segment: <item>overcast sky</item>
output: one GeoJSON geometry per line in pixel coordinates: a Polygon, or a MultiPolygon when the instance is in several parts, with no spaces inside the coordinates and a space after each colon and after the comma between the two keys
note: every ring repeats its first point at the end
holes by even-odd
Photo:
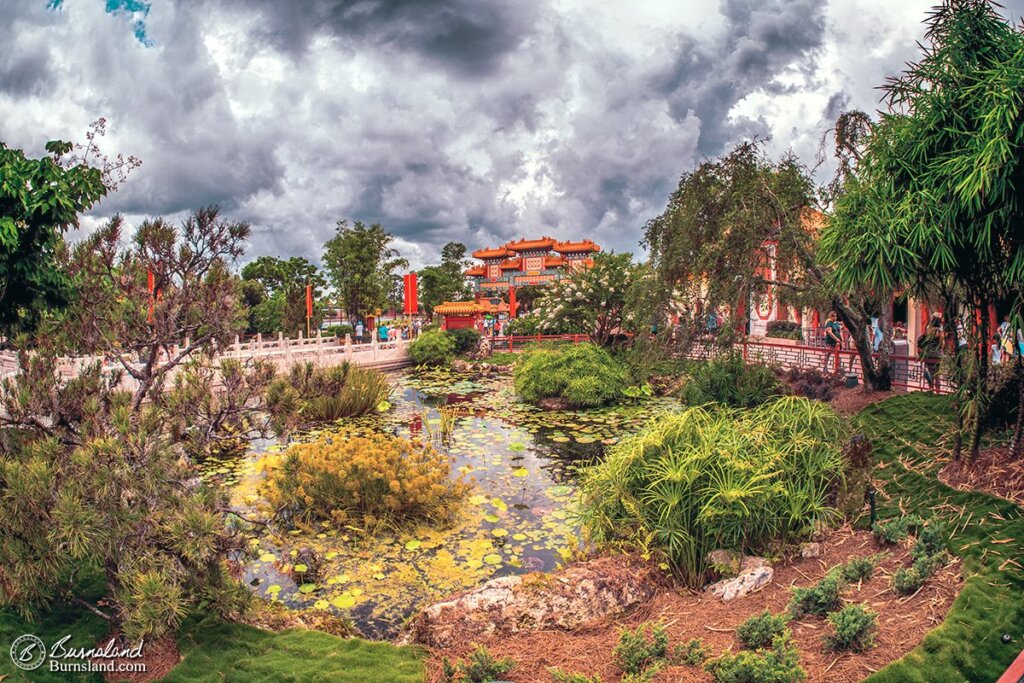
{"type": "MultiPolygon", "coordinates": [[[[104,152],[134,154],[144,162],[125,185],[90,214],[83,229],[118,211],[135,221],[214,203],[255,227],[248,255],[301,255],[317,261],[339,218],[379,222],[399,238],[398,248],[416,266],[437,260],[442,243],[457,239],[474,248],[532,235],[594,239],[612,250],[637,252],[645,220],[661,212],[680,174],[745,137],[771,135],[773,151],[791,150],[813,165],[822,133],[845,108],[876,110],[879,84],[915,55],[931,0],[674,0],[665,2],[570,0],[123,0],[0,0],[0,140],[39,156],[50,138],[80,140],[91,121],[106,116],[110,132],[101,142],[104,152]]],[[[1007,0],[1007,14],[1019,21],[1024,0],[1007,0]]]]}

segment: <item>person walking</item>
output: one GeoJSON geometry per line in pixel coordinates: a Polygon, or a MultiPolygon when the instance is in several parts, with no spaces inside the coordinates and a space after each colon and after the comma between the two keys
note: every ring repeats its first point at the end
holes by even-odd
{"type": "Polygon", "coordinates": [[[377,331],[378,333],[378,342],[387,342],[388,338],[389,330],[387,325],[382,321],[379,324],[377,331]]]}
{"type": "Polygon", "coordinates": [[[824,334],[825,344],[827,351],[825,355],[823,371],[828,373],[830,360],[835,356],[838,366],[838,356],[840,347],[842,343],[842,326],[837,320],[837,315],[835,311],[830,311],[828,315],[824,328],[824,334]]]}
{"type": "Polygon", "coordinates": [[[356,339],[359,343],[363,342],[364,326],[363,322],[361,320],[356,322],[355,329],[355,335],[356,339]]]}
{"type": "Polygon", "coordinates": [[[992,343],[989,349],[991,366],[1000,365],[1003,360],[1003,347],[1001,334],[995,333],[992,338],[992,343]]]}

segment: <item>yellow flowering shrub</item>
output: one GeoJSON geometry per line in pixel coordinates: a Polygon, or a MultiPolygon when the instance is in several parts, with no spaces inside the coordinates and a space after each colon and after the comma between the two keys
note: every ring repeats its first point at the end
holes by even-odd
{"type": "Polygon", "coordinates": [[[469,487],[464,481],[452,479],[448,458],[431,448],[395,436],[383,435],[350,438],[326,435],[310,443],[294,444],[279,458],[267,463],[266,497],[276,510],[297,522],[332,521],[339,524],[368,525],[381,521],[399,524],[415,521],[447,522],[469,487]]]}

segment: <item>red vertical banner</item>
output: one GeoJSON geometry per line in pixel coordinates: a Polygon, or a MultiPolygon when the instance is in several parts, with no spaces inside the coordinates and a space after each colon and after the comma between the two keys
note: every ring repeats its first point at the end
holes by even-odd
{"type": "Polygon", "coordinates": [[[413,272],[403,276],[404,290],[404,300],[403,313],[410,315],[415,315],[418,311],[418,289],[417,274],[413,272]]]}
{"type": "Polygon", "coordinates": [[[154,273],[151,269],[147,269],[147,288],[149,295],[148,313],[147,318],[147,323],[152,324],[154,320],[154,311],[155,303],[154,299],[155,279],[154,273]]]}
{"type": "Polygon", "coordinates": [[[313,300],[312,285],[307,284],[306,289],[306,314],[307,318],[311,318],[313,314],[313,300]]]}
{"type": "Polygon", "coordinates": [[[515,288],[510,286],[509,295],[509,315],[510,319],[514,318],[516,317],[517,307],[515,288]]]}

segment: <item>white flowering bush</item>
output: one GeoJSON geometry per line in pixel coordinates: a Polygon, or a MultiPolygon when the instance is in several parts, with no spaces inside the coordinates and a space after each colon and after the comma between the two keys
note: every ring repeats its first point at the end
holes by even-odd
{"type": "Polygon", "coordinates": [[[535,317],[538,331],[544,334],[589,334],[596,343],[603,345],[627,323],[625,311],[626,297],[635,269],[630,254],[596,254],[592,267],[576,271],[551,286],[539,300],[536,310],[530,316],[535,317]]]}

